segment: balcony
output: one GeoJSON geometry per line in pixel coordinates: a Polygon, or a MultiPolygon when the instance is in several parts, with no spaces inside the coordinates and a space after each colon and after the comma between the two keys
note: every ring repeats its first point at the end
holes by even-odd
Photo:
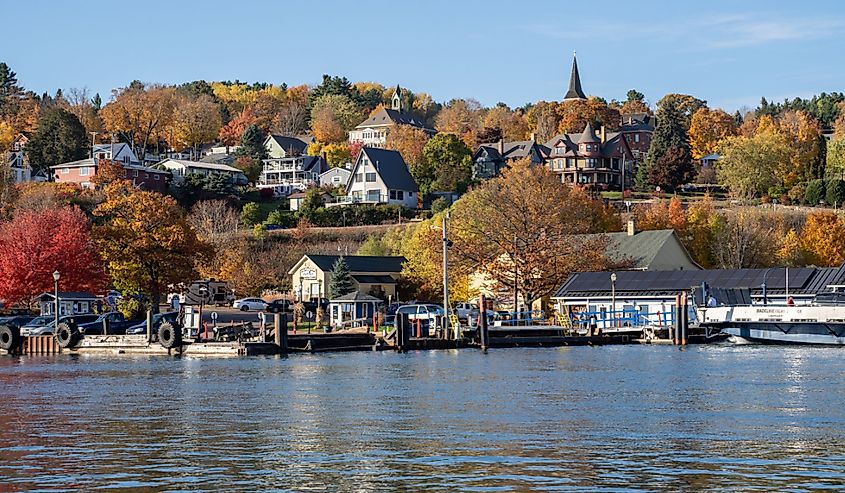
{"type": "Polygon", "coordinates": [[[374,205],[379,204],[388,203],[389,199],[387,195],[380,195],[371,194],[363,196],[347,196],[335,197],[325,203],[325,207],[354,205],[361,204],[369,204],[374,205]]]}

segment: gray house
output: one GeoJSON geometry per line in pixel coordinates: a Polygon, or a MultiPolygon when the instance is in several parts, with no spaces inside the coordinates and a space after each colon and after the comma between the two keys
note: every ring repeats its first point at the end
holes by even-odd
{"type": "Polygon", "coordinates": [[[352,172],[351,170],[344,167],[333,167],[319,176],[319,185],[322,187],[346,187],[352,172]]]}

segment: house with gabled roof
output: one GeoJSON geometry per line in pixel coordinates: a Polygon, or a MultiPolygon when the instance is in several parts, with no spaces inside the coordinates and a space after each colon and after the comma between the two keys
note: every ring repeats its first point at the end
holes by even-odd
{"type": "Polygon", "coordinates": [[[401,88],[397,85],[392,99],[390,108],[382,108],[349,132],[349,142],[359,142],[368,147],[384,147],[389,129],[395,125],[406,125],[418,128],[431,135],[436,134],[436,130],[432,129],[421,119],[403,108],[401,88]]]}
{"type": "Polygon", "coordinates": [[[536,136],[532,133],[532,139],[523,141],[506,142],[502,139],[494,143],[485,143],[480,145],[473,155],[473,179],[480,180],[495,177],[512,162],[526,158],[530,159],[532,165],[544,164],[548,151],[546,147],[534,141],[536,136]]]}
{"type": "Polygon", "coordinates": [[[363,147],[351,171],[351,175],[346,187],[346,196],[326,205],[373,204],[382,204],[399,205],[409,208],[416,208],[418,203],[419,188],[401,154],[397,151],[389,150],[373,147],[363,147]]]}
{"type": "Polygon", "coordinates": [[[299,191],[303,191],[312,186],[320,186],[320,174],[327,170],[328,166],[324,159],[320,156],[299,155],[280,158],[271,158],[263,160],[263,168],[256,187],[262,189],[272,189],[275,196],[284,197],[299,191]]]}
{"type": "Polygon", "coordinates": [[[227,175],[230,177],[235,185],[246,185],[248,181],[242,170],[223,164],[172,159],[167,159],[158,163],[157,167],[165,169],[171,172],[174,180],[178,182],[183,180],[186,175],[193,174],[199,174],[207,176],[216,173],[227,175]]]}
{"type": "Polygon", "coordinates": [[[342,257],[348,268],[352,278],[354,290],[373,295],[383,300],[396,299],[398,282],[403,266],[406,261],[405,257],[399,256],[370,256],[350,255],[346,256],[305,254],[288,272],[291,277],[293,289],[297,299],[305,301],[315,298],[326,298],[329,286],[331,282],[333,265],[342,257]]]}
{"type": "Polygon", "coordinates": [[[300,156],[306,154],[308,143],[297,137],[275,134],[269,134],[263,143],[267,150],[269,158],[283,158],[300,156]]]}
{"type": "Polygon", "coordinates": [[[545,145],[549,150],[547,160],[549,168],[560,176],[562,182],[581,185],[603,190],[620,190],[624,179],[625,188],[629,188],[633,182],[635,170],[635,158],[622,132],[606,132],[605,127],[601,127],[598,135],[589,121],[581,134],[561,133],[551,138],[545,145]]]}

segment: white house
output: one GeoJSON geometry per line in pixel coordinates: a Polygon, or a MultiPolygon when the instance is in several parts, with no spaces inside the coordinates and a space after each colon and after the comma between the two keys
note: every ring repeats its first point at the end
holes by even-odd
{"type": "Polygon", "coordinates": [[[142,165],[129,144],[125,143],[115,143],[113,144],[97,144],[93,146],[92,156],[97,161],[104,159],[119,162],[125,165],[142,165]]]}
{"type": "Polygon", "coordinates": [[[263,168],[256,187],[262,189],[268,188],[273,190],[275,196],[282,197],[286,196],[297,191],[303,191],[310,187],[319,185],[319,177],[326,167],[325,163],[320,156],[293,156],[295,157],[273,158],[263,160],[263,168]]]}
{"type": "Polygon", "coordinates": [[[400,153],[396,151],[370,147],[363,147],[353,168],[346,189],[346,196],[340,198],[335,202],[327,205],[343,205],[363,203],[399,205],[411,208],[417,208],[419,189],[406,164],[400,153]]]}
{"type": "Polygon", "coordinates": [[[228,175],[233,178],[234,183],[240,185],[246,184],[248,180],[242,171],[229,165],[213,163],[202,162],[171,159],[167,159],[159,163],[159,166],[164,168],[171,172],[174,180],[179,181],[183,180],[188,174],[195,174],[210,175],[214,173],[220,173],[228,175]]]}
{"type": "Polygon", "coordinates": [[[408,125],[421,129],[433,136],[437,131],[428,127],[422,120],[410,113],[404,111],[402,104],[402,94],[400,88],[397,84],[391,103],[391,108],[383,108],[349,132],[349,142],[361,142],[364,146],[381,147],[385,146],[387,134],[393,125],[408,125]]]}
{"type": "Polygon", "coordinates": [[[325,186],[332,187],[346,187],[352,172],[351,170],[345,167],[334,167],[323,173],[319,177],[319,183],[321,187],[325,186]]]}

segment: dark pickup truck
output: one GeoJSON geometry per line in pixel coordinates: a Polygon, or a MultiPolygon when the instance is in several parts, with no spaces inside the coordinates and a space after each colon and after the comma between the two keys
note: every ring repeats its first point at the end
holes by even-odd
{"type": "Polygon", "coordinates": [[[108,321],[108,335],[116,335],[125,334],[128,328],[138,323],[138,321],[127,321],[121,313],[117,312],[109,312],[100,315],[97,320],[79,325],[78,327],[81,334],[86,335],[103,335],[103,329],[104,321],[108,321]]]}

